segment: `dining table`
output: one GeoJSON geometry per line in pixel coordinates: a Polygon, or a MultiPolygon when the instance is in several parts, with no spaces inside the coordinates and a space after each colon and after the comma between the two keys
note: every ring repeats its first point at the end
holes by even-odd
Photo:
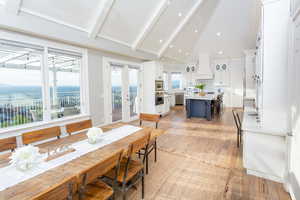
{"type": "MultiPolygon", "coordinates": [[[[129,145],[146,134],[151,133],[151,138],[158,137],[166,132],[164,130],[147,127],[140,127],[134,126],[124,123],[117,123],[100,127],[104,131],[103,136],[107,135],[109,139],[112,138],[111,142],[107,142],[103,145],[93,146],[87,142],[87,130],[71,135],[63,137],[40,144],[36,145],[39,149],[41,153],[45,153],[49,150],[64,145],[74,145],[76,150],[69,155],[65,155],[51,161],[56,164],[51,167],[44,161],[45,166],[49,166],[49,169],[45,169],[36,174],[33,174],[32,177],[26,174],[27,178],[15,184],[9,179],[14,179],[11,165],[7,165],[11,152],[0,156],[0,182],[0,200],[28,200],[46,192],[53,186],[58,184],[67,179],[76,176],[79,184],[79,175],[86,170],[103,161],[115,153],[121,150],[127,151],[129,145]],[[11,173],[5,173],[5,168],[9,169],[11,173]],[[126,130],[131,130],[131,132],[126,133],[126,130]]],[[[20,172],[14,171],[18,173],[26,173],[28,172],[20,172]]]]}

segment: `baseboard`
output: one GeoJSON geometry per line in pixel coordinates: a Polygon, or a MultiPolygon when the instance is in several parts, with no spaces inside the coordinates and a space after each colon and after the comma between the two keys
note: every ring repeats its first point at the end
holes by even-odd
{"type": "Polygon", "coordinates": [[[262,178],[269,180],[271,180],[277,182],[282,183],[284,182],[283,178],[275,176],[261,172],[255,171],[256,170],[251,170],[247,169],[247,174],[256,176],[262,178]]]}
{"type": "Polygon", "coordinates": [[[289,192],[292,199],[293,200],[300,200],[300,185],[296,178],[295,174],[294,173],[290,173],[289,176],[289,192]]]}

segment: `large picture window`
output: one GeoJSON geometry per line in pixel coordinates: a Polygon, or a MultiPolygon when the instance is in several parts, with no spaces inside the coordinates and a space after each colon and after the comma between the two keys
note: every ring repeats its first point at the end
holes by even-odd
{"type": "Polygon", "coordinates": [[[0,40],[0,128],[6,128],[36,122],[48,121],[55,119],[81,114],[81,95],[80,91],[81,75],[80,71],[82,58],[81,54],[60,50],[53,49],[49,48],[48,53],[45,55],[45,47],[32,45],[4,40],[0,40]],[[48,59],[48,63],[43,61],[48,59]]]}

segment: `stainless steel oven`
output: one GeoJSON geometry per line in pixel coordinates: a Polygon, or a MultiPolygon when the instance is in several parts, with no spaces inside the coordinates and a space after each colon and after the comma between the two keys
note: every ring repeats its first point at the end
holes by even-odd
{"type": "Polygon", "coordinates": [[[164,89],[164,82],[161,80],[156,80],[155,83],[155,91],[163,91],[164,89]]]}
{"type": "Polygon", "coordinates": [[[155,105],[160,105],[164,104],[164,93],[162,92],[156,92],[155,95],[155,105]]]}

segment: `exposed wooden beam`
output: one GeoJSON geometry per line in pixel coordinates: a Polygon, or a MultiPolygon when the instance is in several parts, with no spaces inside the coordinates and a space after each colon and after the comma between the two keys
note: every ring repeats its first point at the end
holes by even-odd
{"type": "Polygon", "coordinates": [[[93,38],[97,38],[96,37],[100,31],[104,23],[112,8],[115,1],[116,0],[103,0],[101,4],[97,14],[95,18],[94,22],[89,32],[89,37],[93,38]]]}
{"type": "Polygon", "coordinates": [[[153,28],[158,21],[161,16],[166,10],[168,7],[170,3],[170,0],[162,0],[160,4],[158,6],[149,20],[146,24],[142,31],[140,33],[135,41],[132,46],[132,49],[135,50],[139,47],[144,40],[148,34],[153,28]]]}
{"type": "Polygon", "coordinates": [[[164,53],[168,47],[174,40],[182,30],[184,27],[189,21],[196,12],[201,5],[204,1],[205,0],[199,0],[192,8],[188,14],[186,16],[175,30],[170,37],[164,44],[160,50],[158,54],[159,59],[164,53]]]}
{"type": "Polygon", "coordinates": [[[5,5],[6,9],[7,12],[12,13],[18,15],[20,11],[22,3],[22,0],[7,0],[5,5]]]}

